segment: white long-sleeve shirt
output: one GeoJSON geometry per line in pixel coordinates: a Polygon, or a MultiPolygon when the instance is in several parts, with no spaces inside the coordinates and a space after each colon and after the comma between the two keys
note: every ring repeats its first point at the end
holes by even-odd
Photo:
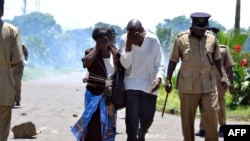
{"type": "MultiPolygon", "coordinates": [[[[136,90],[140,90],[149,93],[153,87],[152,83],[154,79],[159,78],[161,78],[162,82],[164,81],[164,77],[166,69],[165,65],[164,64],[164,57],[160,43],[156,35],[153,34],[147,31],[143,42],[141,46],[132,45],[132,49],[129,53],[125,51],[127,38],[127,34],[122,35],[121,38],[120,46],[121,57],[120,59],[121,63],[126,70],[125,73],[125,90],[131,89],[136,90]]],[[[156,91],[152,94],[156,95],[159,93],[156,91]]]]}

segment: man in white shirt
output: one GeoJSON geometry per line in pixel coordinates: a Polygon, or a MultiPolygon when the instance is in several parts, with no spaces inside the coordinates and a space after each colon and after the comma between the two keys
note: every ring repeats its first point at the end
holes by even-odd
{"type": "Polygon", "coordinates": [[[126,123],[127,141],[145,141],[145,135],[153,122],[153,120],[156,108],[157,90],[162,82],[165,72],[164,57],[159,40],[158,40],[157,36],[145,30],[144,29],[141,23],[138,19],[133,19],[128,22],[127,28],[127,33],[121,36],[120,48],[121,56],[120,60],[122,65],[126,69],[125,74],[125,92],[126,114],[126,123]]]}

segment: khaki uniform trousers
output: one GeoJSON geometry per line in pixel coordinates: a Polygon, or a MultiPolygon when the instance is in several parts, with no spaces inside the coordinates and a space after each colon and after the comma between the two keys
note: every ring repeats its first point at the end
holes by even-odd
{"type": "Polygon", "coordinates": [[[181,112],[182,132],[184,137],[184,141],[193,141],[195,140],[194,135],[194,127],[196,112],[198,106],[201,107],[202,111],[202,117],[204,120],[206,133],[205,136],[205,141],[218,141],[217,127],[218,125],[217,118],[218,100],[218,96],[216,92],[208,93],[204,94],[202,93],[198,94],[194,94],[179,92],[179,95],[181,107],[181,112]]]}
{"type": "MultiPolygon", "coordinates": [[[[219,125],[225,125],[226,123],[226,106],[225,97],[224,97],[226,92],[228,91],[226,90],[223,91],[221,83],[221,80],[219,78],[221,77],[215,77],[217,78],[217,82],[215,83],[217,83],[218,95],[218,101],[219,109],[217,111],[219,112],[217,113],[219,125]]],[[[200,130],[205,130],[205,126],[204,121],[201,117],[200,122],[200,130]]]]}
{"type": "Polygon", "coordinates": [[[10,129],[11,121],[11,113],[12,107],[10,106],[0,106],[0,141],[7,141],[10,129]]]}
{"type": "Polygon", "coordinates": [[[21,99],[21,83],[23,75],[24,68],[24,64],[22,63],[17,66],[13,68],[13,75],[15,83],[15,92],[16,90],[15,97],[15,101],[20,101],[21,99]]]}

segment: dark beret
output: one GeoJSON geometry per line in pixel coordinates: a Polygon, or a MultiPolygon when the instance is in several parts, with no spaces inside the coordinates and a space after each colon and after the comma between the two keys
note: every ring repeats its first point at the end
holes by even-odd
{"type": "Polygon", "coordinates": [[[218,28],[214,27],[209,27],[207,30],[211,31],[216,34],[220,31],[218,28]]]}
{"type": "Polygon", "coordinates": [[[190,16],[192,19],[193,24],[197,27],[195,28],[203,29],[207,29],[209,24],[209,21],[208,21],[211,16],[210,14],[202,12],[194,12],[196,13],[192,13],[190,16]]]}
{"type": "Polygon", "coordinates": [[[112,32],[110,28],[102,27],[101,28],[97,27],[93,30],[92,34],[92,38],[96,41],[98,40],[98,38],[106,36],[111,40],[112,38],[112,32]]]}

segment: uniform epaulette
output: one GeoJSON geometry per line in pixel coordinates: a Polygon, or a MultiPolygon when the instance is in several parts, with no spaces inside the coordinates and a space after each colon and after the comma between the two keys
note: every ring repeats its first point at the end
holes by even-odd
{"type": "Polygon", "coordinates": [[[177,37],[179,37],[185,34],[188,34],[188,32],[186,31],[182,32],[181,31],[178,35],[177,33],[177,37]]]}
{"type": "Polygon", "coordinates": [[[208,34],[212,34],[216,36],[217,35],[213,32],[208,30],[207,31],[208,34]]]}

